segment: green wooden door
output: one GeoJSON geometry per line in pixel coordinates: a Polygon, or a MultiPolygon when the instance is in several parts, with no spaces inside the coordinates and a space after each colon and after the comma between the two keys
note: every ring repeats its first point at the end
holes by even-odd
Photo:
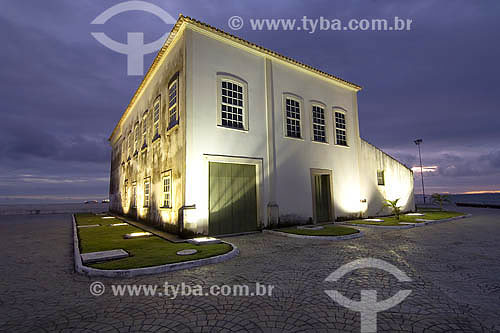
{"type": "Polygon", "coordinates": [[[331,200],[330,195],[330,182],[329,175],[314,175],[315,187],[315,192],[316,216],[317,222],[326,222],[330,220],[330,204],[331,200]]]}
{"type": "Polygon", "coordinates": [[[256,169],[254,165],[209,162],[209,235],[215,235],[230,234],[257,230],[256,169]]]}

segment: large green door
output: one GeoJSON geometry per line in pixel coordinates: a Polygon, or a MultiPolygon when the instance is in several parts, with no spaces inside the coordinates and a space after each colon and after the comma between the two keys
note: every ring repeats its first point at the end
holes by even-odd
{"type": "Polygon", "coordinates": [[[330,195],[330,182],[329,175],[314,175],[315,188],[315,192],[316,216],[317,222],[326,222],[330,220],[330,204],[331,200],[330,195]]]}
{"type": "Polygon", "coordinates": [[[215,235],[230,234],[257,230],[256,168],[255,165],[238,164],[209,162],[209,235],[215,235]]]}

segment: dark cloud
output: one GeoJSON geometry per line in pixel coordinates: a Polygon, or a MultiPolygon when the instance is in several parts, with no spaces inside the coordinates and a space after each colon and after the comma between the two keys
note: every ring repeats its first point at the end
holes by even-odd
{"type": "MultiPolygon", "coordinates": [[[[440,169],[428,180],[430,189],[459,191],[500,188],[498,173],[500,158],[498,99],[500,92],[500,42],[499,2],[487,0],[479,2],[426,0],[413,2],[393,1],[228,1],[151,1],[166,9],[174,18],[180,12],[231,32],[227,25],[228,17],[239,15],[245,19],[245,27],[234,34],[364,86],[359,95],[360,128],[362,136],[411,167],[419,163],[414,139],[423,138],[422,152],[425,165],[437,165],[440,169]],[[396,16],[413,19],[412,31],[392,32],[357,31],[353,32],[320,32],[252,31],[249,27],[249,18],[301,18],[305,15],[311,18],[325,17],[332,19],[386,18],[390,20],[396,16]]],[[[106,193],[109,168],[109,149],[106,140],[142,78],[126,76],[126,57],[109,50],[93,39],[89,32],[103,31],[117,41],[125,42],[127,31],[143,31],[147,42],[154,40],[171,28],[149,13],[131,12],[117,16],[101,27],[88,24],[101,12],[120,1],[26,1],[4,1],[0,14],[1,66],[0,90],[2,119],[0,123],[0,179],[0,195],[31,193],[57,195],[106,193]],[[66,179],[79,179],[77,183],[67,183],[66,179]]],[[[145,57],[146,66],[150,64],[154,54],[145,57]]]]}
{"type": "Polygon", "coordinates": [[[0,140],[4,143],[0,149],[0,161],[28,159],[36,157],[59,161],[73,161],[102,163],[109,159],[110,148],[104,136],[86,136],[80,133],[76,133],[72,135],[65,133],[53,133],[50,128],[44,129],[22,120],[7,117],[5,121],[5,131],[0,134],[0,140]]]}
{"type": "Polygon", "coordinates": [[[500,150],[492,152],[482,156],[481,159],[485,161],[493,168],[500,171],[500,150]]]}

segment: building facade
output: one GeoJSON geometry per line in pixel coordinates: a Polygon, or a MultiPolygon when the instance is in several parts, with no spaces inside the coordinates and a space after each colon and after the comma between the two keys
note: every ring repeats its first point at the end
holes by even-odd
{"type": "Polygon", "coordinates": [[[357,93],[361,87],[292,60],[187,17],[181,16],[161,49],[110,138],[112,150],[110,197],[112,211],[134,217],[171,232],[186,231],[214,235],[239,233],[284,224],[331,221],[388,214],[383,206],[385,199],[399,198],[404,211],[414,210],[412,171],[388,155],[360,138],[358,120],[357,93]]]}

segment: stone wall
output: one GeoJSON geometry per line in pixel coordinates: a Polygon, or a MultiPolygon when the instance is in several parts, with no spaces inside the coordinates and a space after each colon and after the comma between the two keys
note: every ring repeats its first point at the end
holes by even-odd
{"type": "Polygon", "coordinates": [[[167,55],[158,66],[155,73],[147,84],[120,128],[120,135],[116,134],[116,138],[112,138],[111,143],[114,157],[112,162],[110,194],[111,203],[110,207],[112,211],[142,220],[149,224],[171,232],[177,232],[179,221],[179,209],[184,205],[185,159],[185,44],[182,36],[170,46],[167,55]],[[179,123],[172,128],[168,128],[168,87],[171,79],[178,74],[178,94],[177,98],[179,117],[179,123]],[[171,172],[172,178],[172,209],[162,208],[163,184],[163,174],[167,172],[171,172]],[[160,95],[160,137],[153,141],[153,104],[160,95]],[[151,197],[149,207],[144,207],[144,183],[147,178],[151,183],[151,197]],[[147,124],[147,147],[142,146],[142,127],[145,120],[147,124]],[[136,209],[132,207],[132,190],[134,182],[137,187],[136,209]],[[139,131],[139,148],[135,147],[136,124],[139,131]],[[127,139],[132,138],[133,150],[129,153],[127,139]]]}

